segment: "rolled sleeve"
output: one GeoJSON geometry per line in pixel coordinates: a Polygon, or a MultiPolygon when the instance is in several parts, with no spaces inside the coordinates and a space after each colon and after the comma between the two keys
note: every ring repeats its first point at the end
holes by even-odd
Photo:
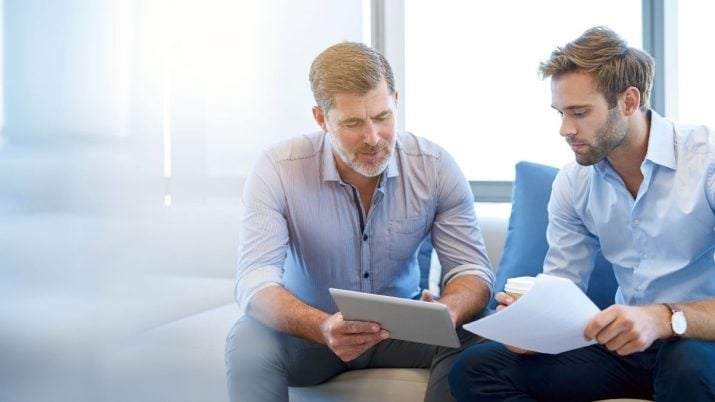
{"type": "Polygon", "coordinates": [[[236,296],[236,300],[241,311],[245,314],[250,302],[255,295],[263,289],[274,286],[281,286],[282,282],[282,269],[274,266],[266,266],[262,267],[256,267],[251,270],[244,270],[238,274],[235,290],[236,296]]]}
{"type": "Polygon", "coordinates": [[[458,277],[467,275],[476,276],[483,280],[488,286],[490,300],[494,295],[495,274],[488,267],[466,264],[452,268],[445,276],[444,274],[441,285],[443,289],[449,282],[458,277]]]}

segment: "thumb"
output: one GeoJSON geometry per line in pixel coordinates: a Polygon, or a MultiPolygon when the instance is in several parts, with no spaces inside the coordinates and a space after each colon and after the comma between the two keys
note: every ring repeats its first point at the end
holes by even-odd
{"type": "Polygon", "coordinates": [[[430,290],[426,289],[424,289],[422,293],[421,299],[422,301],[433,302],[434,300],[434,296],[430,290]]]}

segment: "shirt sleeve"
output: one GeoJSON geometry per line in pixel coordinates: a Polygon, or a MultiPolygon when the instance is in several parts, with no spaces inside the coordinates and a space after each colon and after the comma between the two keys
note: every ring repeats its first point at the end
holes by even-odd
{"type": "Polygon", "coordinates": [[[598,240],[587,228],[576,210],[572,186],[567,167],[559,171],[552,186],[552,192],[548,207],[548,213],[549,217],[546,235],[549,247],[544,262],[544,273],[566,278],[571,280],[585,291],[594,265],[594,258],[600,246],[598,240]]]}
{"type": "Polygon", "coordinates": [[[283,267],[286,256],[289,235],[285,211],[286,207],[285,196],[276,164],[265,153],[258,161],[246,181],[243,191],[243,208],[239,231],[239,244],[235,296],[240,309],[245,312],[252,298],[258,291],[271,286],[283,286],[283,267]]]}
{"type": "Polygon", "coordinates": [[[473,194],[468,182],[452,157],[447,152],[443,151],[437,172],[436,189],[437,206],[432,228],[432,240],[442,269],[441,286],[444,287],[450,280],[463,275],[474,275],[479,277],[488,285],[491,297],[493,293],[494,275],[487,255],[482,233],[478,223],[475,211],[473,194]]]}

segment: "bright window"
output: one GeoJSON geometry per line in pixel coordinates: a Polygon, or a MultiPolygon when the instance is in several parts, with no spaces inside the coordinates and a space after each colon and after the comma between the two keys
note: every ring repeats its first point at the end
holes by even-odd
{"type": "Polygon", "coordinates": [[[407,130],[435,141],[446,148],[456,159],[470,180],[513,180],[514,163],[520,160],[539,162],[559,167],[573,159],[572,153],[558,134],[559,117],[551,108],[549,82],[540,80],[537,70],[539,62],[545,60],[556,46],[570,41],[592,26],[605,25],[622,35],[632,46],[640,47],[642,42],[641,0],[605,0],[594,2],[580,2],[569,0],[521,0],[481,2],[458,0],[445,0],[440,2],[405,1],[405,125],[407,130]]]}
{"type": "Polygon", "coordinates": [[[712,45],[712,22],[715,17],[715,2],[704,0],[692,0],[678,2],[678,53],[677,74],[678,94],[677,111],[672,117],[685,124],[705,124],[715,129],[715,110],[712,99],[715,92],[715,80],[711,71],[715,65],[715,52],[712,45]]]}

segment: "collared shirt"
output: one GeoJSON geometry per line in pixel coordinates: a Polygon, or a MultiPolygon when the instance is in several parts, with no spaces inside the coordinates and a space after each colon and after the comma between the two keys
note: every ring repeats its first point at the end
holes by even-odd
{"type": "Polygon", "coordinates": [[[706,127],[679,127],[650,110],[651,122],[647,154],[641,166],[643,180],[634,200],[619,176],[606,159],[588,168],[572,162],[559,172],[554,182],[549,208],[549,223],[547,237],[550,246],[543,271],[571,279],[583,288],[587,285],[592,268],[593,253],[600,248],[606,259],[612,263],[619,287],[615,299],[617,304],[639,305],[662,302],[680,302],[715,297],[715,211],[715,134],[706,127]]]}
{"type": "Polygon", "coordinates": [[[451,156],[436,144],[408,133],[398,133],[395,148],[372,196],[372,205],[366,216],[357,190],[341,179],[336,166],[329,136],[321,132],[293,138],[268,150],[258,161],[244,188],[244,208],[241,220],[236,292],[237,302],[244,312],[254,294],[268,286],[282,285],[305,303],[330,313],[338,311],[327,289],[332,287],[407,298],[419,297],[420,272],[417,257],[419,246],[430,233],[442,267],[442,284],[460,275],[477,275],[492,288],[494,279],[474,210],[473,197],[468,182],[451,156]]]}

